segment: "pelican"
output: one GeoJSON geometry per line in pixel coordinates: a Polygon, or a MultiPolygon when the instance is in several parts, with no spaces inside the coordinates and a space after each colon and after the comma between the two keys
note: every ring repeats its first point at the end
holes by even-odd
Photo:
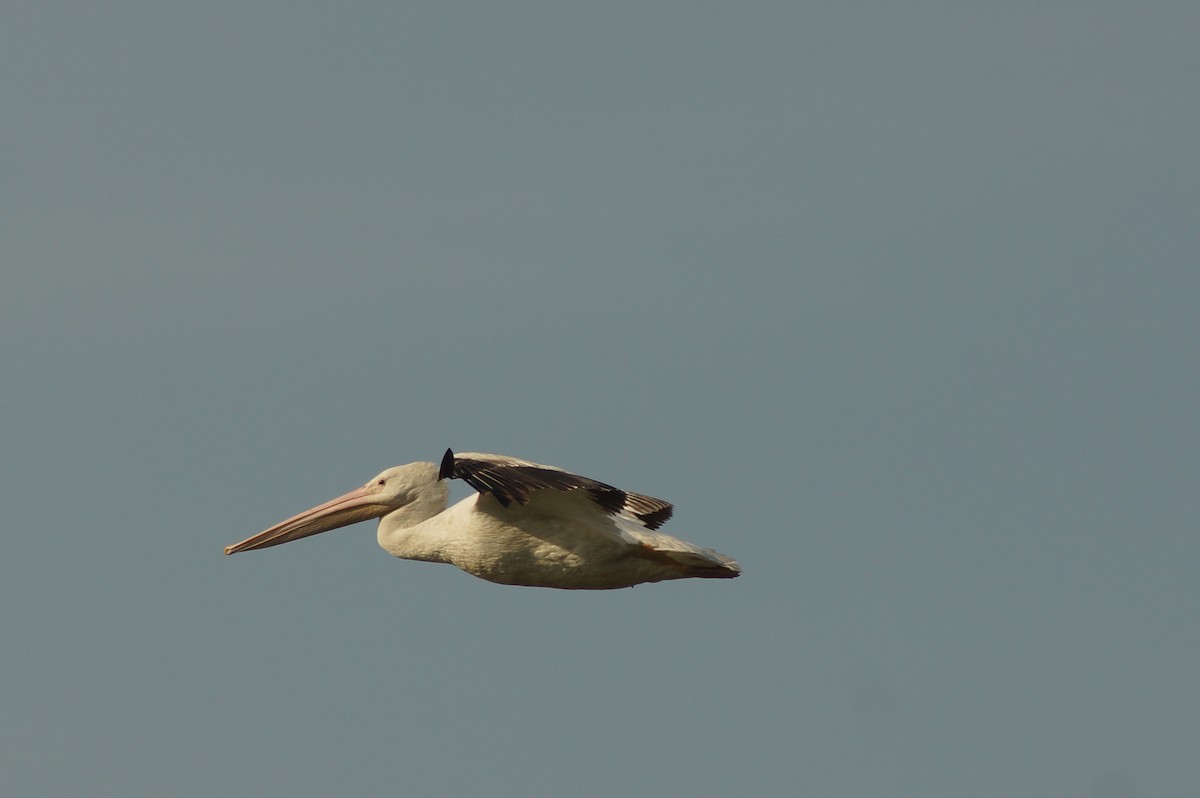
{"type": "Polygon", "coordinates": [[[476,577],[501,584],[573,589],[611,589],[680,578],[732,578],[741,575],[741,566],[729,557],[658,532],[674,511],[670,503],[544,465],[494,454],[455,453],[448,448],[440,464],[419,461],[385,470],[357,489],[296,515],[224,550],[226,555],[274,546],[377,517],[379,546],[397,558],[451,564],[476,577]],[[447,508],[450,478],[462,479],[479,493],[447,508]]]}

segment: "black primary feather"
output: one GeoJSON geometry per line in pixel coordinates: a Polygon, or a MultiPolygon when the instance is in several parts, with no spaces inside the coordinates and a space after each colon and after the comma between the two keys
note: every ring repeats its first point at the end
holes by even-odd
{"type": "Polygon", "coordinates": [[[550,489],[563,491],[584,490],[595,504],[609,514],[617,514],[627,509],[649,529],[657,529],[671,517],[673,509],[670,503],[656,498],[625,491],[602,482],[568,472],[518,461],[488,460],[456,457],[451,449],[447,449],[440,465],[439,478],[460,478],[481,493],[491,493],[503,507],[509,507],[513,501],[523,505],[529,500],[530,493],[535,490],[550,489]]]}

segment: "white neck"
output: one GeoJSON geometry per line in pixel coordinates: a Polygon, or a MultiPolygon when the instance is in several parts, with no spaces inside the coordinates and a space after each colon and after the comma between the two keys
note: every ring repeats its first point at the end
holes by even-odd
{"type": "Polygon", "coordinates": [[[437,524],[425,523],[446,509],[449,489],[445,481],[441,481],[423,490],[415,500],[388,514],[380,520],[377,532],[377,538],[379,545],[394,556],[401,558],[434,562],[449,562],[444,549],[446,541],[437,524]]]}

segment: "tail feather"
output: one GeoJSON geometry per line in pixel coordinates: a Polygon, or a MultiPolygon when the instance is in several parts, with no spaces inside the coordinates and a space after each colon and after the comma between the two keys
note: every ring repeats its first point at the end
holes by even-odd
{"type": "MultiPolygon", "coordinates": [[[[712,549],[698,546],[666,534],[647,524],[645,517],[628,512],[621,512],[612,518],[618,533],[627,542],[641,548],[642,556],[670,566],[680,572],[682,577],[719,578],[735,578],[743,572],[740,564],[731,558],[712,549]]],[[[634,494],[628,494],[651,501],[659,501],[634,494]]]]}
{"type": "Polygon", "coordinates": [[[688,576],[703,578],[735,578],[741,575],[742,569],[739,563],[734,560],[711,549],[704,548],[695,550],[679,551],[657,549],[656,553],[670,560],[685,569],[688,576]]]}

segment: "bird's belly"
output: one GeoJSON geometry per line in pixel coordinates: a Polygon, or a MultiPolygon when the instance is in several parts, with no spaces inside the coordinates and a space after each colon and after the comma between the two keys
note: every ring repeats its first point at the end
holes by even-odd
{"type": "Polygon", "coordinates": [[[480,578],[500,584],[577,589],[610,589],[669,578],[660,564],[631,554],[629,546],[621,541],[598,535],[581,535],[573,527],[547,522],[531,530],[519,528],[498,520],[472,535],[471,544],[451,554],[450,560],[459,568],[480,578]]]}

